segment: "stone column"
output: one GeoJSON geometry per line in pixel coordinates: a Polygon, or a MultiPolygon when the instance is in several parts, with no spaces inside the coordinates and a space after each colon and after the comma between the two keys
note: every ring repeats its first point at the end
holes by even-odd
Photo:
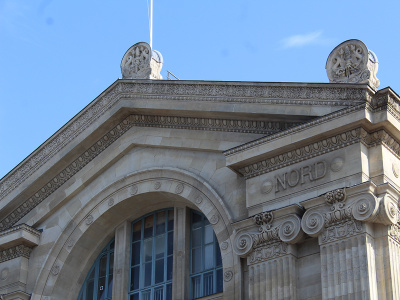
{"type": "Polygon", "coordinates": [[[258,214],[253,217],[254,222],[258,227],[258,233],[249,223],[249,219],[243,222],[244,228],[238,232],[235,238],[234,247],[235,252],[240,256],[247,259],[247,263],[249,271],[249,292],[248,299],[269,299],[273,300],[288,299],[297,299],[297,285],[296,287],[297,276],[296,263],[297,259],[295,243],[302,239],[301,222],[300,217],[295,213],[300,213],[299,207],[291,207],[282,209],[277,212],[265,212],[258,214]],[[273,220],[276,215],[276,221],[273,220]]]}
{"type": "Polygon", "coordinates": [[[130,253],[130,243],[131,223],[127,221],[122,224],[116,228],[115,233],[114,265],[113,287],[112,298],[114,300],[125,300],[128,294],[129,289],[130,253]]]}
{"type": "Polygon", "coordinates": [[[172,282],[173,286],[173,299],[181,300],[188,299],[189,292],[187,286],[188,288],[189,267],[188,269],[190,253],[189,254],[186,250],[191,248],[189,248],[190,235],[188,226],[189,222],[189,210],[185,207],[175,207],[174,234],[174,250],[173,273],[173,278],[172,282]]]}
{"type": "Polygon", "coordinates": [[[347,195],[345,189],[340,189],[327,193],[323,196],[306,201],[302,203],[307,210],[302,219],[302,227],[305,233],[318,238],[321,254],[322,299],[387,299],[378,297],[378,290],[382,288],[377,286],[377,267],[376,252],[378,248],[376,244],[376,225],[372,223],[389,224],[395,221],[390,211],[397,206],[395,202],[390,199],[375,196],[373,183],[367,183],[347,190],[347,195]]]}

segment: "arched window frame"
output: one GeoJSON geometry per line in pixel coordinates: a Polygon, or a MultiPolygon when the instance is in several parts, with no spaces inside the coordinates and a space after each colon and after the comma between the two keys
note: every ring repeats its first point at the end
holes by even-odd
{"type": "Polygon", "coordinates": [[[114,249],[115,239],[113,238],[102,251],[96,259],[93,265],[89,271],[87,276],[85,279],[78,297],[78,300],[90,300],[94,299],[103,300],[112,300],[113,269],[114,259],[114,249]],[[104,276],[100,276],[100,268],[101,260],[105,257],[106,259],[106,267],[104,276]],[[93,290],[92,299],[88,299],[87,297],[91,289],[93,290]],[[99,282],[104,277],[104,281],[103,290],[99,282]],[[93,285],[94,286],[90,287],[91,281],[93,278],[93,285]]]}
{"type": "Polygon", "coordinates": [[[212,226],[204,214],[194,210],[191,210],[190,217],[190,299],[195,299],[219,293],[223,291],[222,263],[222,259],[219,244],[212,226]],[[197,256],[197,264],[195,268],[195,256],[197,256]],[[197,218],[196,225],[193,218],[197,218]],[[195,231],[199,232],[195,238],[195,231]],[[207,255],[207,249],[211,250],[207,255]],[[207,230],[209,236],[207,241],[207,230]],[[198,255],[194,255],[196,251],[198,255]],[[208,266],[206,265],[208,261],[208,266]]]}
{"type": "MultiPolygon", "coordinates": [[[[130,288],[131,277],[132,241],[132,228],[134,223],[140,219],[144,220],[148,216],[157,213],[161,211],[172,210],[174,215],[174,248],[176,243],[179,239],[180,241],[181,248],[175,249],[173,251],[174,268],[177,266],[177,260],[181,260],[180,267],[184,266],[181,273],[184,276],[174,282],[175,276],[174,274],[172,282],[175,290],[172,297],[177,297],[176,293],[180,293],[179,297],[183,297],[186,299],[197,299],[192,294],[192,277],[199,274],[191,274],[191,232],[192,224],[191,220],[193,212],[199,215],[202,215],[203,225],[205,224],[212,227],[207,218],[200,212],[186,206],[182,207],[178,207],[168,208],[154,211],[139,218],[134,220],[133,222],[127,221],[116,228],[116,232],[123,227],[127,235],[123,234],[121,235],[122,239],[120,241],[127,245],[126,252],[121,247],[119,255],[117,249],[115,254],[116,256],[121,255],[120,258],[125,256],[125,264],[119,266],[118,273],[121,274],[121,267],[126,266],[130,270],[126,272],[126,276],[122,275],[122,277],[116,276],[120,278],[125,278],[126,281],[120,281],[122,282],[126,282],[126,288],[119,289],[119,295],[127,295],[123,297],[130,300],[135,299],[138,299],[130,297],[138,290],[132,291],[130,288]],[[129,257],[123,254],[125,253],[129,253],[129,257]],[[181,225],[179,230],[178,229],[179,224],[181,225]],[[185,253],[183,257],[181,253],[185,253]],[[175,231],[180,231],[180,233],[175,232],[175,231]]],[[[87,285],[87,281],[93,269],[102,255],[107,246],[101,253],[87,276],[85,281],[79,294],[78,300],[92,300],[83,297],[87,285]]],[[[222,284],[222,264],[215,266],[212,269],[214,281],[213,287],[217,286],[216,280],[217,276],[221,279],[218,281],[222,284]]],[[[214,253],[220,253],[220,248],[213,229],[213,241],[214,253]]],[[[215,294],[222,292],[222,288],[219,290],[214,288],[212,292],[208,294],[209,297],[205,295],[201,296],[206,299],[210,297],[215,298],[215,294]]],[[[125,285],[123,284],[119,283],[120,288],[125,285]]],[[[97,299],[97,293],[93,299],[97,299]]],[[[146,298],[139,298],[141,300],[146,300],[146,298]]],[[[116,243],[118,240],[116,237],[115,239],[116,243]]],[[[114,240],[110,242],[110,244],[115,241],[114,240]]],[[[206,272],[210,272],[209,268],[206,272]]],[[[154,299],[153,294],[151,299],[154,299]]],[[[111,298],[103,298],[105,299],[112,299],[111,298]]],[[[115,281],[114,285],[118,283],[115,281]]]]}

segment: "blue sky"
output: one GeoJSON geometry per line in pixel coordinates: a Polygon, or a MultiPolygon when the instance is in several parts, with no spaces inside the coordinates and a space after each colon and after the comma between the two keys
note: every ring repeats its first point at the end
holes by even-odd
{"type": "MultiPolygon", "coordinates": [[[[183,80],[262,81],[269,82],[328,82],[325,70],[325,62],[332,49],[342,42],[353,38],[362,40],[377,55],[380,64],[377,76],[381,82],[380,88],[390,86],[400,94],[400,82],[398,72],[400,65],[399,17],[400,1],[328,1],[292,1],[178,0],[174,1],[154,0],[154,17],[153,48],[161,52],[164,58],[163,77],[168,69],[183,80]]],[[[65,0],[0,0],[0,179],[13,168],[111,84],[120,77],[120,62],[126,50],[132,45],[141,41],[149,42],[148,5],[146,0],[83,1],[65,0]]]]}

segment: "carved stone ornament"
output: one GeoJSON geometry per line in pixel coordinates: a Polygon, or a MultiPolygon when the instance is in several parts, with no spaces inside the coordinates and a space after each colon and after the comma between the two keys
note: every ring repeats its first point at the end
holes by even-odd
{"type": "MultiPolygon", "coordinates": [[[[302,239],[303,235],[301,228],[301,221],[300,217],[294,214],[287,215],[277,226],[273,224],[273,212],[264,212],[253,216],[254,224],[258,225],[258,232],[250,230],[238,232],[234,240],[233,246],[235,253],[242,257],[246,257],[251,253],[259,248],[272,249],[277,248],[273,245],[282,243],[287,244],[293,244],[302,239]]],[[[284,252],[278,251],[280,253],[284,252]]]]}
{"type": "Polygon", "coordinates": [[[308,209],[303,216],[301,223],[304,232],[311,236],[316,237],[322,233],[322,240],[325,241],[336,239],[356,234],[362,230],[362,222],[373,222],[388,225],[397,223],[397,211],[395,202],[389,197],[378,198],[368,191],[353,195],[348,198],[344,189],[338,189],[327,193],[324,196],[326,205],[308,209]]]}
{"type": "Polygon", "coordinates": [[[6,249],[0,251],[0,263],[19,257],[24,257],[29,259],[30,255],[31,251],[32,253],[32,248],[29,247],[24,245],[19,245],[6,249]]]}
{"type": "Polygon", "coordinates": [[[328,77],[331,83],[367,83],[376,89],[379,87],[380,83],[376,76],[378,69],[378,60],[376,56],[372,51],[368,49],[364,43],[356,39],[352,39],[344,42],[337,46],[329,55],[326,65],[326,69],[328,77]]]}
{"type": "Polygon", "coordinates": [[[144,42],[139,42],[134,45],[128,49],[123,58],[121,62],[121,70],[123,79],[162,79],[160,72],[162,67],[163,61],[161,54],[157,51],[151,49],[150,45],[144,42]]]}

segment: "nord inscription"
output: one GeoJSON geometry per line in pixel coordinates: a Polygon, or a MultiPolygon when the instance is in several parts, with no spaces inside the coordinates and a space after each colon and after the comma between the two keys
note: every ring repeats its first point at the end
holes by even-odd
{"type": "Polygon", "coordinates": [[[318,180],[322,178],[326,175],[327,171],[327,165],[325,161],[319,161],[315,163],[303,166],[299,168],[293,169],[280,175],[276,175],[274,179],[274,183],[275,193],[285,190],[289,188],[293,188],[300,184],[301,185],[312,182],[318,180]]]}

